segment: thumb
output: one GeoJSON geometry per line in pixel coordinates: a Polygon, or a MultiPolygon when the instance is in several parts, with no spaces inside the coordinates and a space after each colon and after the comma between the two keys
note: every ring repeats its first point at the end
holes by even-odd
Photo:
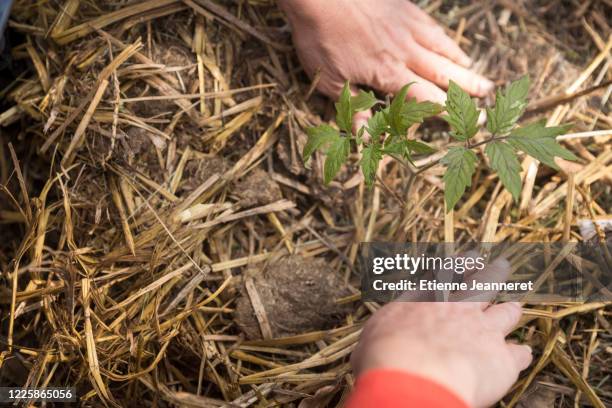
{"type": "MultiPolygon", "coordinates": [[[[328,96],[334,101],[338,100],[339,96],[344,85],[342,82],[326,78],[322,78],[317,86],[318,90],[328,96]]],[[[352,131],[356,134],[362,127],[367,125],[368,119],[373,115],[369,108],[368,110],[356,112],[353,118],[353,126],[352,131]]],[[[351,96],[357,96],[360,90],[355,86],[351,85],[351,96]]],[[[366,131],[364,135],[365,140],[369,140],[369,136],[366,131]]]]}
{"type": "Polygon", "coordinates": [[[522,345],[509,343],[508,347],[516,365],[516,368],[521,371],[527,368],[531,363],[533,359],[532,350],[530,346],[524,344],[522,345]]]}
{"type": "MultiPolygon", "coordinates": [[[[356,112],[353,117],[353,126],[352,131],[353,129],[354,134],[357,134],[359,130],[363,127],[367,125],[367,121],[372,117],[372,113],[371,109],[366,109],[368,110],[360,111],[356,112]]],[[[358,88],[354,86],[351,86],[351,92],[352,96],[357,96],[359,92],[358,88]]],[[[370,137],[366,130],[364,133],[363,138],[367,141],[369,141],[370,137]]]]}
{"type": "MultiPolygon", "coordinates": [[[[356,135],[361,128],[367,125],[368,120],[372,117],[372,113],[370,109],[367,110],[358,112],[357,111],[353,117],[353,131],[356,135]]],[[[366,129],[364,132],[363,137],[365,141],[369,141],[370,137],[369,133],[367,131],[367,126],[366,129]]]]}

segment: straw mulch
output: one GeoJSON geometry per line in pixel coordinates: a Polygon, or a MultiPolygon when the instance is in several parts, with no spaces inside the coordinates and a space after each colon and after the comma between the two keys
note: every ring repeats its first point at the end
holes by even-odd
{"type": "MultiPolygon", "coordinates": [[[[304,128],[332,119],[332,102],[318,95],[295,58],[286,21],[271,1],[153,0],[144,2],[63,0],[50,2],[16,1],[9,24],[13,75],[0,78],[0,384],[32,387],[75,386],[85,406],[338,406],[346,397],[354,381],[348,361],[365,319],[381,305],[361,302],[354,263],[359,242],[372,240],[405,241],[554,241],[584,238],[578,226],[604,221],[595,232],[601,235],[612,210],[611,88],[611,4],[609,0],[570,1],[420,1],[477,60],[475,68],[501,84],[529,72],[533,85],[529,117],[547,117],[549,124],[574,123],[564,143],[581,158],[578,163],[562,163],[558,173],[527,159],[522,200],[516,204],[484,167],[477,172],[472,188],[455,212],[445,215],[439,165],[414,176],[409,167],[387,162],[374,189],[366,189],[356,170],[357,157],[329,187],[322,184],[320,156],[306,168],[300,158],[305,139],[304,128]]],[[[536,360],[506,397],[503,407],[612,406],[610,309],[605,303],[530,305],[516,336],[534,347],[536,360]]],[[[443,150],[448,141],[447,128],[434,120],[412,131],[443,150]]],[[[422,158],[415,163],[425,167],[430,159],[422,158]]]]}

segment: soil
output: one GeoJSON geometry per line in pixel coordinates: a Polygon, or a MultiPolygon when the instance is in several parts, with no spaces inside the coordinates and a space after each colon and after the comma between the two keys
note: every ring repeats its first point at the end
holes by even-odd
{"type": "MultiPolygon", "coordinates": [[[[293,254],[270,265],[263,271],[258,271],[252,276],[255,287],[263,304],[274,337],[289,336],[310,331],[329,329],[340,323],[344,315],[352,308],[346,305],[339,305],[335,302],[338,298],[349,295],[349,293],[340,277],[323,259],[304,258],[293,254]]],[[[248,339],[258,339],[263,336],[250,299],[244,286],[236,306],[235,321],[248,339]]]]}
{"type": "Polygon", "coordinates": [[[260,168],[256,168],[245,177],[237,183],[234,189],[234,194],[239,198],[239,204],[243,207],[249,207],[265,205],[282,199],[282,193],[278,184],[270,178],[269,174],[260,168]]]}
{"type": "Polygon", "coordinates": [[[516,79],[523,75],[528,74],[533,82],[530,91],[530,98],[536,100],[544,96],[559,93],[563,87],[567,86],[567,77],[573,78],[577,76],[580,70],[556,47],[545,39],[539,36],[531,36],[526,33],[521,33],[513,37],[508,38],[509,43],[507,47],[497,47],[490,50],[493,54],[488,60],[487,72],[490,77],[495,79],[501,83],[516,79]]]}
{"type": "Polygon", "coordinates": [[[187,162],[183,174],[181,185],[179,186],[178,193],[180,196],[191,192],[201,185],[202,183],[215,174],[221,175],[230,168],[230,164],[224,157],[211,155],[203,159],[193,159],[187,162]]]}
{"type": "MultiPolygon", "coordinates": [[[[346,373],[348,356],[302,372],[303,380],[269,373],[257,384],[241,379],[282,364],[298,364],[320,350],[319,337],[338,351],[354,347],[345,339],[365,322],[371,312],[360,300],[339,306],[335,300],[354,293],[345,286],[345,277],[357,289],[359,277],[338,272],[339,256],[370,233],[371,240],[429,242],[445,239],[442,168],[435,167],[415,179],[405,167],[392,163],[382,173],[378,190],[359,187],[359,155],[354,154],[330,184],[323,183],[324,155],[317,152],[307,164],[302,159],[307,127],[335,121],[334,101],[310,89],[313,83],[301,70],[291,42],[289,26],[272,0],[240,2],[208,2],[228,12],[210,18],[184,4],[158,7],[107,25],[84,37],[59,46],[50,35],[58,11],[55,2],[42,2],[34,9],[24,2],[14,2],[11,20],[13,71],[5,91],[6,75],[0,74],[0,116],[9,111],[10,126],[0,126],[0,330],[4,337],[12,321],[14,350],[0,365],[0,385],[22,386],[30,379],[44,378],[51,385],[71,384],[90,396],[91,406],[220,406],[235,405],[320,406],[340,404],[352,386],[346,373]],[[134,55],[118,67],[86,130],[72,167],[60,167],[62,156],[84,115],[82,110],[44,153],[40,147],[82,103],[86,110],[101,72],[125,47],[110,44],[107,32],[125,44],[144,43],[139,53],[155,62],[147,65],[134,55]],[[242,209],[269,204],[284,198],[297,204],[293,210],[275,212],[277,220],[259,213],[227,222],[220,211],[205,219],[220,223],[203,230],[201,221],[175,225],[174,210],[216,173],[223,180],[191,203],[242,209]],[[221,119],[202,125],[178,106],[172,92],[160,91],[149,79],[159,81],[186,97],[200,112],[200,77],[193,45],[196,19],[204,19],[205,57],[220,70],[203,69],[205,118],[218,113],[221,119]],[[243,348],[242,338],[262,339],[261,321],[267,321],[274,339],[342,327],[341,332],[311,336],[306,345],[282,338],[277,347],[243,348]],[[90,312],[100,377],[111,398],[105,399],[94,372],[89,357],[84,278],[90,278],[90,312]],[[268,128],[278,140],[254,157],[240,180],[227,170],[254,147],[268,128]],[[227,136],[223,149],[214,142],[229,122],[250,109],[239,105],[259,95],[263,99],[251,118],[227,136]],[[127,235],[110,188],[113,179],[121,189],[136,255],[126,247],[127,235]],[[200,280],[194,274],[168,275],[194,261],[201,265],[231,265],[200,280]],[[149,180],[168,190],[186,148],[191,151],[174,198],[158,192],[149,180]],[[41,60],[52,90],[41,87],[44,77],[23,45],[30,42],[41,60]],[[23,191],[7,142],[14,147],[27,191],[23,191]],[[225,90],[225,82],[239,108],[231,107],[215,92],[225,90]],[[197,307],[218,289],[217,310],[197,307]],[[42,359],[26,350],[46,350],[67,360],[42,359]],[[109,117],[121,97],[115,135],[109,117]],[[237,284],[218,290],[229,274],[250,288],[237,284]],[[243,259],[266,254],[274,257],[244,265],[243,259]],[[14,319],[10,311],[15,282],[17,291],[14,319]],[[166,310],[179,293],[186,294],[179,304],[166,310]],[[250,34],[255,30],[270,39],[272,45],[250,34]],[[65,89],[54,88],[66,76],[65,89]],[[291,246],[299,255],[284,255],[291,246]],[[97,61],[81,66],[94,54],[97,61]],[[51,187],[46,196],[40,194],[47,184],[51,187]],[[287,116],[274,128],[281,112],[287,116]]],[[[428,3],[433,15],[456,35],[463,18],[466,24],[459,42],[475,61],[474,68],[501,86],[527,73],[531,76],[531,101],[562,94],[600,52],[586,25],[604,42],[609,38],[609,0],[582,1],[482,2],[455,0],[428,3]]],[[[600,406],[610,406],[609,369],[604,351],[611,347],[606,333],[611,308],[565,304],[557,306],[528,305],[538,317],[565,310],[564,318],[539,317],[522,326],[516,334],[539,351],[552,339],[537,328],[544,325],[567,340],[554,351],[568,354],[575,372],[589,371],[586,381],[602,399],[600,406]],[[601,346],[591,351],[588,345],[596,340],[601,346]]],[[[560,199],[555,209],[535,218],[508,202],[500,211],[498,228],[513,239],[558,241],[566,200],[560,199]]],[[[475,205],[455,217],[455,241],[479,240],[501,193],[498,182],[483,165],[474,176],[470,194],[482,194],[475,205]]],[[[606,215],[612,192],[606,174],[608,162],[577,186],[573,212],[576,222],[606,215]]],[[[574,122],[573,132],[605,129],[611,106],[605,88],[571,102],[562,122],[574,122]]],[[[559,407],[574,407],[575,385],[555,359],[533,381],[554,390],[559,407]]],[[[73,27],[135,5],[134,1],[99,2],[81,2],[69,25],[73,27]]],[[[575,172],[607,152],[607,143],[586,137],[568,143],[580,157],[575,172]]],[[[449,143],[448,125],[439,118],[424,122],[415,135],[440,150],[449,143]]],[[[562,192],[565,174],[540,166],[534,188],[533,204],[546,192],[562,192]]],[[[608,67],[598,66],[580,89],[609,80],[608,67]]],[[[553,395],[520,399],[524,407],[552,406],[553,395]]],[[[551,115],[551,110],[530,112],[521,124],[551,115]]],[[[598,262],[604,261],[594,245],[588,257],[598,262]]],[[[493,95],[478,105],[491,105],[493,95]]]]}

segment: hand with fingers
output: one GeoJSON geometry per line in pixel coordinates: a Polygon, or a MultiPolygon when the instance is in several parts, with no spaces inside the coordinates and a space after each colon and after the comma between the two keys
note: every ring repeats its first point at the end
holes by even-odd
{"type": "MultiPolygon", "coordinates": [[[[530,347],[509,342],[504,339],[518,323],[522,314],[522,309],[519,303],[505,303],[492,305],[488,302],[496,297],[497,292],[481,292],[467,290],[454,292],[450,296],[451,303],[432,303],[438,297],[434,292],[416,291],[406,292],[395,302],[388,304],[374,314],[365,326],[358,345],[352,356],[353,369],[356,375],[379,370],[397,370],[428,379],[452,391],[471,407],[488,407],[502,398],[518,377],[519,372],[527,367],[532,359],[530,347]]],[[[504,282],[510,277],[512,270],[510,263],[504,257],[496,257],[482,270],[466,270],[462,275],[465,282],[504,282]]],[[[445,274],[452,271],[438,271],[434,279],[447,281],[451,278],[445,274]]],[[[481,253],[473,249],[459,256],[475,258],[481,253]]]]}
{"type": "Polygon", "coordinates": [[[450,78],[474,96],[483,96],[493,89],[493,82],[469,70],[471,60],[430,16],[408,0],[279,0],[279,4],[286,14],[292,27],[294,43],[305,71],[311,76],[319,72],[318,89],[332,98],[336,99],[345,81],[349,80],[352,84],[372,87],[384,93],[393,94],[407,83],[414,82],[407,95],[421,101],[427,100],[444,104],[445,94],[442,90],[447,88],[450,78]]]}
{"type": "Polygon", "coordinates": [[[520,371],[528,367],[532,359],[531,347],[508,342],[505,338],[518,323],[522,313],[521,305],[514,303],[505,303],[494,305],[478,302],[444,303],[422,303],[392,302],[376,312],[364,328],[359,343],[352,356],[352,362],[355,374],[359,376],[371,370],[389,369],[401,371],[431,380],[451,390],[471,407],[489,407],[503,397],[517,379],[520,371]]]}

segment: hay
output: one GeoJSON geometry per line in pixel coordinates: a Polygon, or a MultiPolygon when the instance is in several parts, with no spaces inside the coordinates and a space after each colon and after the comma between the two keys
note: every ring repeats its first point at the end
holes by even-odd
{"type": "MultiPolygon", "coordinates": [[[[14,79],[1,78],[0,139],[0,384],[32,387],[75,385],[85,406],[269,406],[326,401],[341,405],[353,383],[348,357],[355,346],[365,319],[381,305],[361,302],[354,270],[358,243],[365,240],[414,241],[557,241],[564,238],[581,239],[578,221],[610,219],[612,206],[611,92],[612,40],[609,1],[561,2],[496,2],[421,1],[472,54],[476,68],[501,84],[528,72],[535,83],[529,117],[548,117],[548,124],[575,123],[564,141],[580,158],[579,163],[559,163],[564,171],[554,172],[524,159],[524,187],[520,203],[515,205],[496,177],[481,168],[459,209],[444,215],[440,155],[416,161],[418,169],[392,161],[381,167],[373,190],[366,189],[356,171],[357,155],[337,180],[324,187],[319,156],[306,169],[300,158],[305,139],[304,128],[330,119],[331,102],[313,92],[314,84],[305,78],[292,51],[287,24],[271,1],[150,0],[146,2],[16,2],[10,19],[14,79]],[[289,253],[304,258],[323,258],[347,291],[335,301],[347,311],[335,327],[275,338],[261,295],[247,271],[268,271],[289,253]],[[246,289],[264,338],[248,340],[233,318],[238,298],[246,289]],[[260,189],[274,192],[262,198],[260,189]]],[[[515,335],[535,347],[536,360],[506,397],[504,406],[535,406],[534,388],[553,391],[557,406],[591,405],[601,407],[612,405],[610,307],[607,303],[530,305],[515,335]]],[[[441,148],[448,140],[447,130],[434,120],[412,131],[441,148]]]]}

